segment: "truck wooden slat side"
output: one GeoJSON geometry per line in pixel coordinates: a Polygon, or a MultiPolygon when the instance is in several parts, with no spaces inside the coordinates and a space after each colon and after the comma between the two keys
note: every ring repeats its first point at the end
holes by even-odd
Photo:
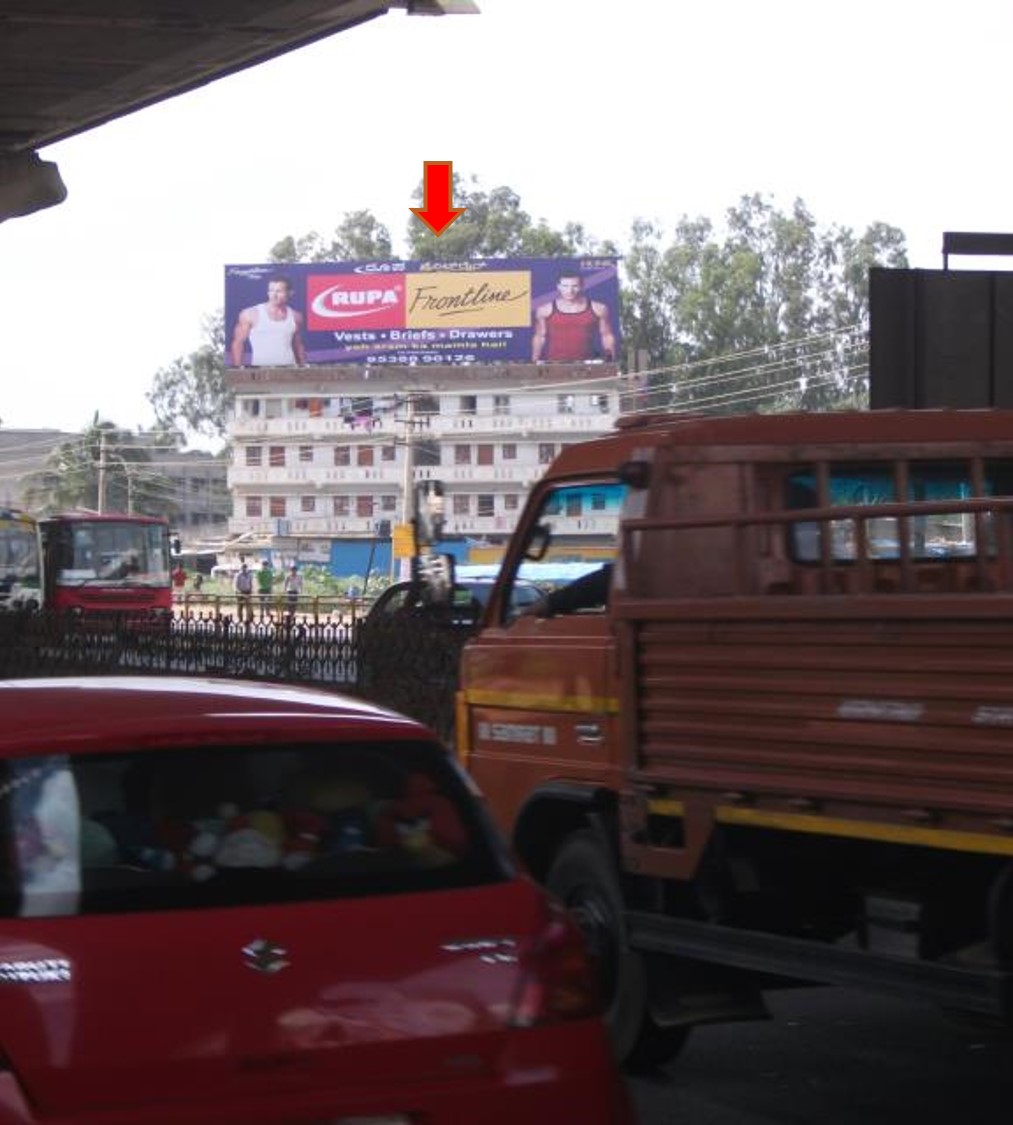
{"type": "Polygon", "coordinates": [[[993,411],[926,411],[714,419],[656,418],[563,452],[531,494],[479,634],[465,651],[461,669],[459,750],[533,871],[568,902],[600,957],[616,1052],[642,1061],[672,1054],[693,1022],[757,1014],[762,988],[795,980],[855,983],[919,995],[1009,1021],[1013,999],[1013,413],[993,411]],[[503,608],[519,564],[552,544],[573,548],[572,525],[590,508],[615,512],[615,563],[606,599],[584,607],[565,597],[539,617],[509,618],[503,608]]]}

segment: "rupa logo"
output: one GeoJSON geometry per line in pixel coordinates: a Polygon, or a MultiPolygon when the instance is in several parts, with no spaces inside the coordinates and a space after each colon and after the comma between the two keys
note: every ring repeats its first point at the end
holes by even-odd
{"type": "Polygon", "coordinates": [[[331,331],[342,328],[395,328],[404,326],[404,282],[399,278],[342,274],[338,275],[312,275],[308,278],[307,295],[309,304],[307,325],[308,331],[331,331]]]}

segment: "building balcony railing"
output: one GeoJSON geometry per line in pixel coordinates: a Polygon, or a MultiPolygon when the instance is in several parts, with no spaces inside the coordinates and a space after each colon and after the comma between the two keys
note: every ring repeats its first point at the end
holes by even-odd
{"type": "Polygon", "coordinates": [[[229,534],[234,536],[249,535],[260,537],[351,538],[374,538],[377,534],[378,524],[383,520],[388,520],[392,526],[398,522],[393,513],[366,517],[302,514],[291,517],[270,518],[266,517],[233,517],[229,522],[228,528],[229,534]]]}
{"type": "MultiPolygon", "coordinates": [[[[282,468],[258,469],[235,467],[229,470],[229,486],[234,489],[267,491],[273,489],[296,494],[307,491],[400,491],[403,486],[403,466],[391,464],[380,468],[312,468],[286,469],[282,468]]],[[[414,477],[418,481],[439,479],[452,486],[456,483],[491,488],[508,485],[526,488],[541,476],[547,466],[528,462],[511,462],[488,465],[415,465],[414,477]]]]}
{"type": "Polygon", "coordinates": [[[380,465],[368,466],[348,466],[332,467],[301,465],[297,467],[256,467],[234,466],[229,469],[228,480],[230,488],[257,486],[269,487],[322,488],[334,485],[375,486],[387,485],[400,487],[403,477],[403,471],[396,462],[388,462],[380,465]]]}
{"type": "MultiPolygon", "coordinates": [[[[571,413],[540,412],[498,415],[438,414],[424,416],[418,433],[430,438],[499,438],[520,437],[525,434],[591,434],[608,432],[613,428],[616,416],[610,412],[571,413]]],[[[392,416],[377,415],[378,424],[371,428],[349,425],[340,418],[316,417],[251,418],[245,417],[231,419],[228,428],[230,439],[248,441],[254,438],[320,441],[337,444],[380,441],[386,437],[392,441],[403,436],[405,426],[392,416]]]]}
{"type": "MultiPolygon", "coordinates": [[[[234,536],[320,538],[374,538],[378,533],[379,525],[386,521],[392,527],[401,521],[401,513],[383,512],[367,517],[303,514],[277,518],[259,517],[233,517],[229,522],[228,532],[234,536]]],[[[449,514],[444,525],[445,535],[480,539],[489,536],[503,537],[512,533],[520,514],[520,509],[514,512],[503,512],[488,516],[469,514],[449,514]]],[[[615,538],[616,518],[592,516],[562,519],[553,530],[556,538],[591,536],[615,538]]]]}

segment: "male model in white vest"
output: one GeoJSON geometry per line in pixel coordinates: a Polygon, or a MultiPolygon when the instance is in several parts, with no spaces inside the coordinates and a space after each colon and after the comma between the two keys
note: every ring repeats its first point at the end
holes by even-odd
{"type": "Polygon", "coordinates": [[[306,353],[302,338],[303,314],[290,306],[291,284],[285,276],[274,276],[267,279],[267,301],[244,309],[240,313],[235,326],[231,348],[233,366],[285,366],[306,363],[306,353]],[[246,358],[247,344],[251,355],[246,358]]]}

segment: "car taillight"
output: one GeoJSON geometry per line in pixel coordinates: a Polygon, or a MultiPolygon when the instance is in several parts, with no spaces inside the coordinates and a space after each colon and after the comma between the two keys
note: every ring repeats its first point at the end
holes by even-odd
{"type": "Polygon", "coordinates": [[[600,1015],[601,1011],[596,975],[581,934],[560,904],[546,900],[546,921],[541,931],[520,949],[518,958],[521,973],[509,1023],[515,1027],[530,1027],[542,1024],[589,1018],[600,1015]]]}

